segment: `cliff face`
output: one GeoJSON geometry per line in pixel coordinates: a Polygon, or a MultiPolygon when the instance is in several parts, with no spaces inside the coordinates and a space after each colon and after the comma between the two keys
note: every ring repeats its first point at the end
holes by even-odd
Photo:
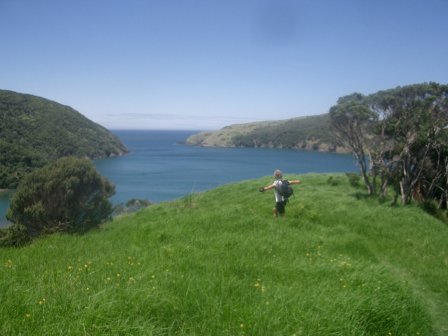
{"type": "Polygon", "coordinates": [[[338,145],[330,132],[329,119],[328,113],[323,115],[297,118],[278,121],[264,122],[243,124],[228,126],[218,131],[208,132],[202,132],[189,137],[186,142],[191,145],[225,147],[242,147],[265,148],[288,148],[343,153],[347,153],[349,150],[338,145]]]}
{"type": "Polygon", "coordinates": [[[88,119],[72,108],[40,97],[8,91],[0,90],[0,188],[15,188],[21,177],[34,169],[59,158],[65,156],[87,157],[93,159],[117,156],[125,154],[129,151],[120,140],[108,130],[88,119]]]}

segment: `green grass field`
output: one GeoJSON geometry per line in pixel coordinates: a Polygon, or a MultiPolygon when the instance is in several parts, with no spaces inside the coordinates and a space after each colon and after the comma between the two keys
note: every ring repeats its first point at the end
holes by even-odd
{"type": "Polygon", "coordinates": [[[258,193],[258,187],[270,183],[270,177],[223,186],[208,192],[190,195],[176,201],[154,205],[136,214],[117,219],[82,236],[58,235],[42,238],[21,249],[0,249],[0,335],[345,335],[448,335],[448,226],[413,206],[393,208],[376,200],[358,197],[362,190],[351,187],[344,175],[333,175],[334,186],[327,183],[329,175],[288,176],[302,180],[287,208],[287,217],[282,220],[273,219],[271,211],[274,199],[272,192],[258,193]]]}

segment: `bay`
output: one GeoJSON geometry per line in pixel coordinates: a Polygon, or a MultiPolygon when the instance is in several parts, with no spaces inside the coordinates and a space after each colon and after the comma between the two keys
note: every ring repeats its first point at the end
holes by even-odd
{"type": "MultiPolygon", "coordinates": [[[[128,155],[111,159],[97,160],[94,163],[98,171],[115,185],[116,193],[110,200],[115,204],[124,203],[131,199],[146,199],[156,203],[176,199],[191,193],[205,191],[221,185],[248,179],[253,179],[272,175],[275,169],[281,169],[287,179],[290,174],[352,172],[356,172],[357,168],[351,155],[284,149],[224,148],[203,147],[191,146],[183,144],[187,137],[197,131],[114,130],[114,132],[132,152],[128,155]]],[[[4,196],[0,200],[0,226],[8,225],[4,217],[9,204],[8,197],[4,196]]]]}
{"type": "Polygon", "coordinates": [[[8,225],[9,224],[7,220],[6,219],[6,213],[9,207],[9,201],[12,195],[12,191],[0,191],[0,227],[3,227],[8,225]]]}

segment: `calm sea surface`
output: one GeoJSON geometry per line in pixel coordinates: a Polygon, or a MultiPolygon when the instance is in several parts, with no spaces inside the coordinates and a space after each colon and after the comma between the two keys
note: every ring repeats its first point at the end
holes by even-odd
{"type": "MultiPolygon", "coordinates": [[[[116,185],[116,195],[112,197],[112,203],[121,203],[133,198],[147,199],[153,202],[167,201],[181,197],[189,193],[207,190],[223,184],[270,175],[275,169],[280,168],[286,177],[290,174],[301,174],[311,172],[347,172],[358,171],[350,154],[346,155],[293,150],[263,149],[223,148],[209,148],[188,146],[181,143],[190,135],[197,132],[191,131],[114,131],[132,152],[127,156],[104,160],[98,160],[94,162],[99,172],[116,185]]],[[[0,194],[0,226],[6,224],[4,217],[9,204],[8,196],[0,194]]]]}

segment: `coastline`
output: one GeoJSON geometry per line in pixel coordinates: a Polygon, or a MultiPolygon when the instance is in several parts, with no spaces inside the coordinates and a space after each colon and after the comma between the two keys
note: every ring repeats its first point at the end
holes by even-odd
{"type": "Polygon", "coordinates": [[[332,153],[339,154],[351,154],[350,150],[340,146],[336,146],[336,149],[334,146],[324,143],[319,144],[311,143],[299,146],[275,146],[271,144],[270,145],[248,146],[238,146],[231,144],[227,144],[213,143],[205,141],[201,142],[186,141],[184,145],[192,146],[210,148],[243,148],[266,149],[276,149],[280,150],[285,149],[298,150],[312,152],[332,153]]]}
{"type": "Polygon", "coordinates": [[[235,138],[252,132],[254,130],[248,129],[242,131],[240,128],[245,125],[239,125],[235,126],[230,126],[218,131],[204,131],[191,135],[185,140],[185,144],[194,146],[203,147],[232,148],[257,148],[280,149],[287,149],[300,150],[314,152],[320,152],[342,154],[351,154],[350,150],[333,142],[324,141],[318,138],[313,137],[306,139],[298,140],[294,143],[289,143],[285,144],[272,141],[259,141],[255,140],[241,144],[235,144],[235,138]]]}

